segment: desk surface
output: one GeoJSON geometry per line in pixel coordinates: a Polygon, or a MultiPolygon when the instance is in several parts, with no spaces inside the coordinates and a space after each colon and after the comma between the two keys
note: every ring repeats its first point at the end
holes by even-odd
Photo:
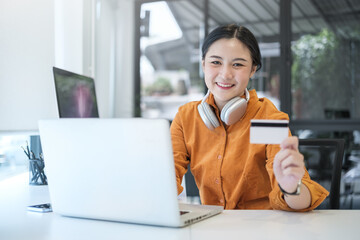
{"type": "Polygon", "coordinates": [[[178,229],[130,224],[63,217],[54,213],[33,213],[26,210],[26,205],[48,202],[49,198],[46,186],[29,186],[25,184],[28,176],[25,174],[0,182],[0,240],[25,239],[64,239],[68,240],[77,239],[155,239],[177,240],[204,239],[208,240],[215,239],[232,239],[236,238],[253,239],[339,239],[360,239],[360,229],[358,225],[360,221],[360,210],[317,210],[305,213],[299,213],[270,210],[226,210],[221,214],[197,223],[185,228],[178,229]]]}

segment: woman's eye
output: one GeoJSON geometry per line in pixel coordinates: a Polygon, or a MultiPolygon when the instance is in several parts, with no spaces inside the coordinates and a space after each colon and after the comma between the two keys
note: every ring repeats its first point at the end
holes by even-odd
{"type": "Polygon", "coordinates": [[[243,66],[243,64],[239,63],[234,63],[233,66],[238,67],[243,66]]]}
{"type": "Polygon", "coordinates": [[[217,65],[221,64],[220,61],[213,61],[210,63],[217,65]]]}

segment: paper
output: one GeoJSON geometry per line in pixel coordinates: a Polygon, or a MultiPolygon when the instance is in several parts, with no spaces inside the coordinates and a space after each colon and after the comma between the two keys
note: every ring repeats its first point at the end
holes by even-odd
{"type": "Polygon", "coordinates": [[[250,134],[250,143],[255,144],[280,144],[283,140],[289,136],[289,121],[287,120],[276,120],[256,119],[252,119],[251,121],[250,134]]]}

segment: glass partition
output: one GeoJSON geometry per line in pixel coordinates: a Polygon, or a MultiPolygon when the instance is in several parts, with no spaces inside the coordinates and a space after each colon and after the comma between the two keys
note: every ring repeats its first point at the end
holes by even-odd
{"type": "Polygon", "coordinates": [[[14,175],[28,171],[29,165],[28,157],[27,157],[22,148],[23,146],[26,150],[27,145],[30,148],[31,143],[29,135],[23,134],[0,134],[0,181],[14,175]]]}
{"type": "Polygon", "coordinates": [[[359,13],[360,5],[358,1],[340,1],[336,0],[318,1],[313,1],[293,0],[292,9],[292,51],[293,55],[292,74],[292,119],[360,119],[360,68],[358,67],[360,63],[360,34],[359,13]],[[298,16],[304,16],[301,20],[298,16]]]}
{"type": "Polygon", "coordinates": [[[178,1],[161,1],[145,2],[141,4],[140,51],[141,116],[153,118],[165,118],[172,120],[176,113],[179,106],[193,100],[201,100],[204,95],[205,89],[201,67],[201,44],[206,32],[213,30],[217,26],[230,23],[235,23],[246,26],[253,32],[259,43],[262,56],[263,68],[254,75],[247,87],[256,89],[260,97],[267,97],[280,109],[279,91],[280,87],[279,71],[280,67],[279,22],[279,4],[275,1],[258,0],[254,1],[244,1],[204,0],[198,1],[180,0],[178,1]]]}
{"type": "Polygon", "coordinates": [[[258,0],[254,1],[229,1],[209,0],[209,26],[211,30],[221,24],[235,23],[247,27],[255,36],[259,44],[262,57],[262,67],[253,77],[250,81],[248,88],[256,90],[259,97],[265,97],[271,100],[278,109],[280,109],[280,99],[279,95],[280,87],[280,43],[280,31],[279,14],[280,10],[279,4],[275,1],[258,0]]]}
{"type": "Polygon", "coordinates": [[[199,37],[203,30],[203,12],[196,6],[202,2],[185,1],[160,1],[141,4],[141,13],[142,23],[140,45],[141,52],[140,63],[141,89],[141,115],[144,117],[173,119],[178,109],[178,107],[192,100],[199,100],[203,97],[204,86],[200,76],[199,60],[199,37]],[[187,12],[186,16],[180,15],[187,12]]]}
{"type": "MultiPolygon", "coordinates": [[[[200,63],[201,41],[208,32],[222,24],[235,23],[246,26],[253,32],[259,43],[262,56],[263,68],[254,75],[248,86],[257,90],[259,97],[267,97],[281,110],[289,113],[291,119],[292,133],[302,138],[345,138],[345,152],[343,168],[345,174],[359,165],[353,160],[359,158],[360,146],[359,138],[360,124],[360,53],[360,27],[358,23],[360,18],[360,2],[352,0],[347,1],[337,0],[233,0],[183,0],[155,1],[143,0],[141,4],[140,70],[141,78],[136,78],[135,82],[141,84],[141,117],[161,117],[172,120],[179,106],[193,100],[199,100],[204,96],[205,88],[200,63]],[[291,18],[287,15],[291,11],[291,18]],[[344,130],[338,131],[340,127],[344,130]]],[[[345,191],[347,197],[349,192],[345,191]]]]}

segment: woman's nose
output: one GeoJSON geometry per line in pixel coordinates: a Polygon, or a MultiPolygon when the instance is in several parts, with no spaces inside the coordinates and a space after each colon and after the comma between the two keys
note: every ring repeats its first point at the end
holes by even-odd
{"type": "Polygon", "coordinates": [[[232,79],[233,77],[233,75],[231,67],[223,65],[221,71],[220,75],[221,75],[222,78],[226,80],[228,79],[232,79]]]}

